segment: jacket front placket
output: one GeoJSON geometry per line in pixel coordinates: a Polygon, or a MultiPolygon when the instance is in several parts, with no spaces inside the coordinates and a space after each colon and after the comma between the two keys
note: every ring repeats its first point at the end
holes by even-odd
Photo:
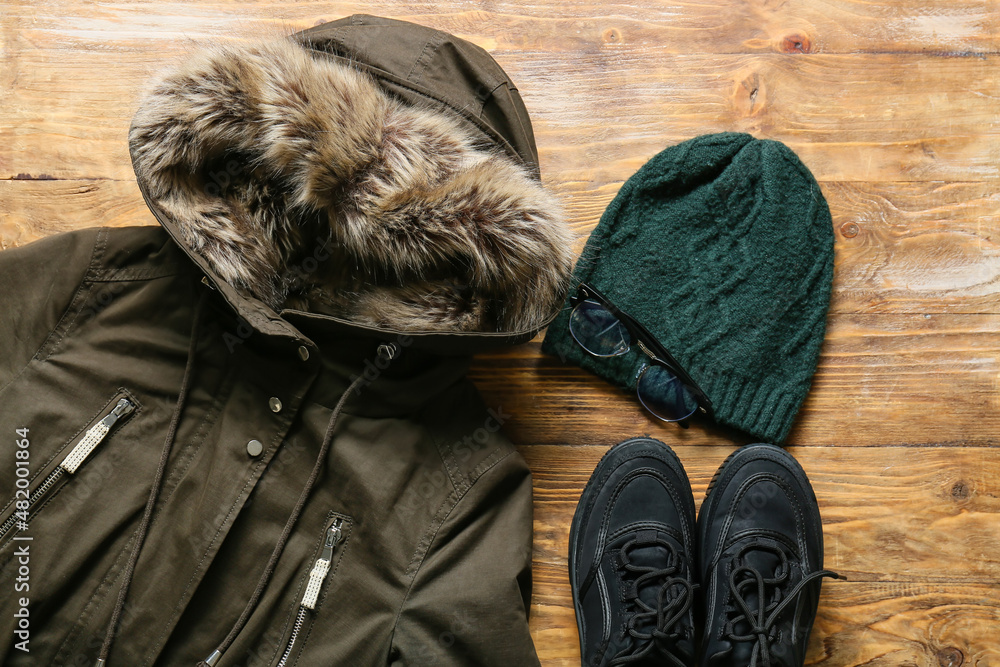
{"type": "MultiPolygon", "coordinates": [[[[206,411],[193,409],[183,412],[178,432],[178,447],[172,456],[158,509],[136,568],[136,583],[130,588],[129,611],[123,618],[122,637],[131,637],[130,628],[156,629],[155,636],[143,636],[144,660],[138,664],[150,664],[161,651],[235,521],[289,432],[306,395],[320,374],[321,362],[317,347],[288,324],[284,335],[267,335],[251,328],[243,318],[208,328],[199,338],[197,356],[221,363],[224,378],[206,411]],[[157,572],[154,578],[144,577],[144,572],[157,572]]],[[[198,383],[196,358],[194,384],[198,383]]]]}

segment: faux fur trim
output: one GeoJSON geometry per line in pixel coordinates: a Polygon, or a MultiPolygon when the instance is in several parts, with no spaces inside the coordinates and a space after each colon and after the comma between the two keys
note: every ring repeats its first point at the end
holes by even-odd
{"type": "Polygon", "coordinates": [[[136,173],[152,202],[168,216],[191,251],[204,257],[221,279],[276,309],[291,307],[327,313],[364,324],[410,331],[524,331],[539,328],[561,304],[572,267],[572,238],[556,200],[522,166],[499,150],[490,150],[445,111],[406,105],[384,92],[370,76],[287,38],[265,42],[205,48],[160,80],[138,109],[129,137],[136,173]]]}

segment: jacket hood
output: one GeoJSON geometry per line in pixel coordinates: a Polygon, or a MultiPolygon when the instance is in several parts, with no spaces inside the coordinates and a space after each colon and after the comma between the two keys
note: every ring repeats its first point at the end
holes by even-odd
{"type": "Polygon", "coordinates": [[[358,15],[287,37],[204,48],[164,75],[142,101],[130,128],[129,145],[140,189],[158,220],[240,310],[308,314],[371,331],[427,334],[456,333],[525,340],[547,324],[562,303],[572,266],[572,238],[556,199],[540,185],[530,122],[514,86],[485,51],[452,36],[400,21],[358,15]]]}

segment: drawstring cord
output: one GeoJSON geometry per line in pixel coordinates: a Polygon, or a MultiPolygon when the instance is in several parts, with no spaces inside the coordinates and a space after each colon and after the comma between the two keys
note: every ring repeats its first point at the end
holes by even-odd
{"type": "Polygon", "coordinates": [[[124,572],[124,578],[95,667],[104,667],[119,623],[125,600],[133,578],[135,567],[148,532],[152,513],[161,491],[165,469],[173,446],[181,412],[187,397],[188,390],[190,385],[198,339],[199,322],[205,299],[205,292],[200,292],[194,312],[187,359],[178,397],[149,495],[140,524],[137,530],[136,541],[124,572]]]}
{"type": "Polygon", "coordinates": [[[212,667],[217,664],[222,655],[231,645],[236,637],[246,624],[256,607],[260,597],[267,586],[286,543],[319,475],[327,456],[334,430],[342,409],[348,398],[365,379],[362,374],[349,385],[340,398],[333,411],[317,457],[310,475],[288,519],[254,591],[247,603],[241,615],[225,638],[207,658],[197,664],[197,667],[212,667]]]}

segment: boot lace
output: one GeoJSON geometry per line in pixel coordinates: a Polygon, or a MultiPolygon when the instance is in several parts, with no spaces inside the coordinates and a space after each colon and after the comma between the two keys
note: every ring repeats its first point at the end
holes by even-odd
{"type": "Polygon", "coordinates": [[[693,601],[693,592],[698,586],[682,575],[683,560],[672,544],[658,537],[641,539],[633,538],[624,544],[619,554],[618,568],[626,585],[626,597],[633,607],[632,611],[626,618],[621,631],[621,639],[627,634],[633,638],[632,646],[619,653],[608,663],[610,667],[640,663],[647,658],[666,658],[678,667],[686,667],[684,663],[671,652],[672,645],[684,636],[679,624],[691,608],[693,601]],[[665,566],[661,568],[639,565],[632,562],[631,552],[638,547],[648,547],[656,544],[666,550],[665,566]],[[657,586],[655,606],[648,604],[638,597],[640,589],[649,586],[657,586]],[[642,630],[651,626],[649,631],[642,630]]]}
{"type": "Polygon", "coordinates": [[[734,642],[755,642],[749,667],[773,667],[781,650],[774,647],[780,639],[780,631],[775,625],[783,612],[791,607],[808,585],[824,577],[839,579],[847,578],[828,570],[820,570],[806,574],[795,586],[790,586],[791,569],[786,552],[778,547],[765,544],[754,544],[744,547],[733,559],[729,582],[731,597],[737,605],[730,609],[730,614],[736,614],[728,619],[724,631],[725,637],[734,642]],[[748,551],[769,552],[778,557],[779,563],[772,577],[767,577],[755,568],[746,564],[744,557],[748,551]],[[748,592],[755,592],[757,597],[756,610],[752,609],[747,597],[748,592]],[[735,627],[742,623],[750,627],[745,633],[737,633],[735,627]]]}

